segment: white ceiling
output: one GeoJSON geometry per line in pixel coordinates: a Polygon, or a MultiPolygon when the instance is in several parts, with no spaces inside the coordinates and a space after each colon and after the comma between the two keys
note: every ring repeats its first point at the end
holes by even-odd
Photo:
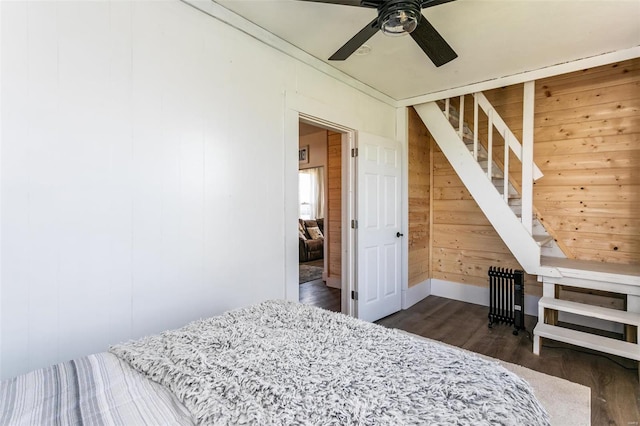
{"type": "Polygon", "coordinates": [[[460,57],[439,68],[435,67],[410,36],[391,38],[378,33],[366,43],[373,50],[366,56],[353,55],[342,63],[326,59],[376,16],[375,9],[293,0],[215,0],[222,6],[238,14],[273,34],[367,85],[395,99],[400,100],[534,70],[607,53],[629,49],[640,45],[640,0],[459,0],[423,10],[423,14],[455,50],[460,57]]]}

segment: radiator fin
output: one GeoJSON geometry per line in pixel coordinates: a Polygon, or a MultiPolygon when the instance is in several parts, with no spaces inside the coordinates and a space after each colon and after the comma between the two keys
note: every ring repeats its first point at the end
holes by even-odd
{"type": "Polygon", "coordinates": [[[501,323],[515,326],[514,334],[517,335],[519,330],[525,330],[524,319],[524,271],[520,270],[513,270],[491,266],[488,271],[490,292],[489,315],[488,314],[490,328],[497,323],[501,323]]]}

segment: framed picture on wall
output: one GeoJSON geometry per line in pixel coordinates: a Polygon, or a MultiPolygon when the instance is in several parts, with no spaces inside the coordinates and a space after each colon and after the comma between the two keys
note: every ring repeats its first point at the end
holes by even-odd
{"type": "Polygon", "coordinates": [[[305,164],[309,163],[309,145],[302,147],[299,150],[299,163],[301,164],[305,164]]]}

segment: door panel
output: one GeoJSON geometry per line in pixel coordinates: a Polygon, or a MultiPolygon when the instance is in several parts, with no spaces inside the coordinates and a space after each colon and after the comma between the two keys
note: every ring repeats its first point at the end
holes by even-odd
{"type": "Polygon", "coordinates": [[[369,321],[374,321],[401,309],[401,239],[395,235],[402,230],[400,220],[401,214],[401,165],[400,144],[392,140],[360,132],[358,141],[357,174],[357,203],[356,207],[359,225],[356,240],[357,265],[356,286],[358,292],[357,317],[369,321]]]}

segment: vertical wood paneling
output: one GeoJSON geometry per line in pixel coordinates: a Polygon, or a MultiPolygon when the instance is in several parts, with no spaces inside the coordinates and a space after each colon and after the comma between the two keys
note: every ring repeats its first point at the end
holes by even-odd
{"type": "Polygon", "coordinates": [[[341,280],[341,273],[342,215],[342,136],[340,133],[329,131],[327,142],[328,146],[327,151],[327,176],[328,186],[327,217],[329,233],[328,258],[328,274],[329,278],[341,280]]]}
{"type": "Polygon", "coordinates": [[[536,83],[535,158],[545,176],[537,182],[534,188],[534,202],[545,225],[551,229],[568,249],[568,256],[580,259],[627,264],[640,262],[640,58],[541,80],[536,83]]]}
{"type": "MultiPolygon", "coordinates": [[[[409,265],[410,277],[420,277],[415,281],[433,278],[480,286],[488,286],[487,272],[490,266],[496,266],[514,269],[522,269],[480,209],[436,144],[432,142],[431,165],[429,161],[429,146],[431,137],[424,125],[413,109],[409,111],[409,210],[410,250],[409,265]],[[429,262],[429,253],[431,257],[431,271],[418,269],[429,262]],[[415,235],[419,235],[421,245],[412,245],[415,235]],[[431,217],[432,231],[429,235],[429,217],[431,217]],[[432,193],[430,195],[428,181],[431,180],[432,193]],[[427,251],[431,242],[431,252],[427,251]],[[432,200],[429,206],[429,196],[432,200]]],[[[541,288],[533,276],[526,275],[527,294],[541,295],[541,288]]]]}
{"type": "MultiPolygon", "coordinates": [[[[481,286],[488,286],[487,272],[490,266],[495,266],[516,269],[522,268],[490,224],[447,160],[438,147],[434,146],[433,162],[434,166],[433,187],[433,194],[432,277],[455,282],[481,286]]],[[[541,294],[541,288],[533,276],[525,275],[527,294],[541,294]]]]}
{"type": "MultiPolygon", "coordinates": [[[[534,209],[551,234],[559,238],[559,245],[566,249],[569,257],[615,263],[640,263],[640,145],[640,58],[621,63],[554,77],[536,82],[534,134],[534,159],[545,175],[534,184],[534,209]]],[[[457,282],[486,286],[486,270],[491,265],[521,269],[518,264],[482,213],[439,149],[435,145],[432,163],[432,195],[431,211],[433,223],[431,239],[432,277],[457,282]]],[[[522,131],[522,84],[493,90],[485,94],[519,139],[522,131]]],[[[479,139],[487,146],[487,115],[479,114],[479,139]]],[[[531,276],[527,276],[528,294],[540,294],[540,286],[531,276]]],[[[515,183],[519,184],[520,164],[511,156],[510,163],[515,183]]],[[[466,122],[473,128],[472,102],[465,102],[466,122]]],[[[501,136],[494,132],[494,140],[499,141],[495,150],[501,156],[501,136]]],[[[410,203],[410,217],[417,207],[410,203]]],[[[458,99],[451,101],[457,107],[458,99]]]]}
{"type": "MultiPolygon", "coordinates": [[[[640,217],[638,213],[640,195],[640,58],[627,61],[548,78],[536,82],[534,132],[534,160],[545,176],[534,184],[534,212],[569,258],[617,263],[640,263],[640,217]]],[[[484,92],[488,99],[516,135],[520,137],[522,129],[522,85],[515,85],[484,92]]],[[[510,161],[511,181],[519,187],[521,167],[519,161],[510,161]]],[[[479,122],[479,138],[486,144],[487,122],[481,118],[479,122]]],[[[468,106],[465,116],[470,118],[468,106]]]]}
{"type": "Polygon", "coordinates": [[[409,199],[408,228],[409,232],[408,239],[408,287],[421,283],[430,277],[429,265],[430,219],[430,181],[431,177],[430,148],[431,140],[426,127],[413,108],[408,109],[408,187],[409,199]]]}

